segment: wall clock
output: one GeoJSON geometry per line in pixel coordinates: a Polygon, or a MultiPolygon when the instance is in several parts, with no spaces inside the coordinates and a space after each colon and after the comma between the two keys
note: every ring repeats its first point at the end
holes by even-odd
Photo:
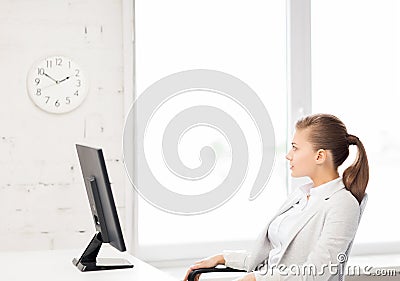
{"type": "Polygon", "coordinates": [[[86,78],[83,71],[79,65],[71,59],[63,56],[49,56],[33,64],[27,75],[27,87],[28,93],[33,103],[43,110],[50,113],[64,113],[72,111],[81,105],[87,95],[88,90],[86,78]]]}

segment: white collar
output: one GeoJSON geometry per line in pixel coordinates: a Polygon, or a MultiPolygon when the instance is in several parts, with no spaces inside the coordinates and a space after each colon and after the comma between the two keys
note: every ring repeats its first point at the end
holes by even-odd
{"type": "Polygon", "coordinates": [[[315,187],[314,186],[313,182],[308,183],[299,187],[300,190],[307,195],[314,196],[312,197],[320,196],[336,186],[343,186],[342,178],[340,177],[339,177],[335,179],[328,182],[315,187]]]}

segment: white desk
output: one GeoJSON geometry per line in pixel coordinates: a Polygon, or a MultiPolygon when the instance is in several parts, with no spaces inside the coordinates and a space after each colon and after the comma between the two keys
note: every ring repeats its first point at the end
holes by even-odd
{"type": "MultiPolygon", "coordinates": [[[[65,281],[79,281],[81,280],[90,281],[177,281],[178,280],[152,266],[126,253],[117,252],[113,257],[123,258],[129,260],[135,267],[128,269],[109,270],[92,272],[80,272],[72,263],[72,259],[75,257],[79,258],[81,254],[82,250],[73,251],[69,250],[57,250],[55,251],[7,252],[0,252],[0,280],[9,281],[65,281]]],[[[112,257],[110,254],[105,257],[112,257]]]]}

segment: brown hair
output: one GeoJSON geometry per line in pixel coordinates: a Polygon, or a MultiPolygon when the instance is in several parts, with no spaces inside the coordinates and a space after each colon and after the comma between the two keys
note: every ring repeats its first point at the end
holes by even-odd
{"type": "Polygon", "coordinates": [[[353,164],[346,169],[343,174],[343,181],[345,186],[355,197],[360,204],[365,193],[369,178],[369,168],[368,161],[365,149],[358,137],[348,134],[345,126],[343,122],[335,116],[328,114],[315,114],[304,117],[296,123],[296,129],[310,129],[308,137],[313,146],[314,150],[322,149],[329,150],[332,155],[335,169],[337,169],[347,158],[349,154],[349,145],[356,145],[358,148],[357,156],[353,164]]]}

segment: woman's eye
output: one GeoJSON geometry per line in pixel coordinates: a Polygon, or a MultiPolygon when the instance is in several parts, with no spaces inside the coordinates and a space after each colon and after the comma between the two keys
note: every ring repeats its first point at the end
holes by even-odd
{"type": "Polygon", "coordinates": [[[292,150],[296,150],[297,148],[293,146],[292,149],[292,150]]]}

